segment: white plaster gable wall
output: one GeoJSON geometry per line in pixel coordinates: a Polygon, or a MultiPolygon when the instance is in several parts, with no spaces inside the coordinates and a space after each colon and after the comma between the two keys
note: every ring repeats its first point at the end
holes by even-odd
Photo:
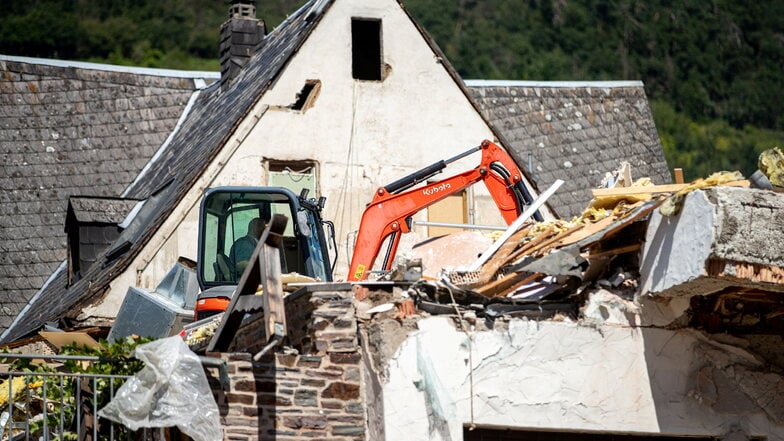
{"type": "MultiPolygon", "coordinates": [[[[253,154],[278,159],[314,159],[320,164],[320,191],[327,199],[325,218],[335,220],[342,265],[350,257],[344,247],[348,233],[357,229],[364,206],[371,200],[375,189],[429,164],[452,156],[479,144],[485,138],[492,138],[492,133],[448,74],[407,16],[395,0],[337,0],[263,100],[271,109],[240,149],[244,156],[253,154]],[[383,57],[389,69],[382,82],[352,80],[351,43],[351,17],[380,19],[382,23],[383,57]],[[321,91],[313,107],[304,112],[274,110],[274,106],[289,106],[307,80],[321,80],[321,91]]],[[[482,185],[474,186],[478,196],[473,208],[476,223],[502,225],[502,220],[482,185]]],[[[475,166],[480,160],[479,155],[473,155],[436,177],[442,178],[475,166]]],[[[401,248],[424,237],[425,229],[418,226],[416,239],[408,234],[401,248]]],[[[341,265],[336,274],[342,278],[346,269],[341,265]]],[[[423,211],[418,219],[426,219],[423,211]]]]}
{"type": "MultiPolygon", "coordinates": [[[[588,326],[567,322],[538,322],[511,320],[506,331],[487,331],[474,333],[470,344],[466,334],[456,329],[450,318],[436,317],[418,321],[419,331],[410,335],[386,367],[387,381],[383,386],[384,425],[387,440],[462,440],[463,426],[471,422],[469,365],[473,363],[474,423],[478,425],[548,430],[657,433],[679,435],[723,435],[738,427],[750,435],[766,435],[770,439],[783,439],[784,427],[771,422],[760,404],[749,405],[742,393],[729,393],[756,381],[751,376],[740,378],[761,364],[752,355],[741,349],[709,341],[695,331],[599,325],[588,326]],[[719,377],[730,380],[722,384],[719,377]],[[469,347],[473,352],[469,362],[469,347]]],[[[776,375],[775,387],[781,387],[781,378],[776,375]]]]}
{"type": "MultiPolygon", "coordinates": [[[[131,266],[112,283],[111,293],[98,308],[88,308],[84,315],[115,316],[129,285],[153,289],[180,256],[196,260],[198,204],[204,188],[221,185],[267,185],[263,167],[264,158],[280,160],[316,160],[320,166],[320,195],[328,197],[324,218],[335,221],[340,260],[334,274],[337,279],[345,277],[347,259],[347,235],[358,228],[362,211],[377,188],[436,161],[449,158],[494,135],[447,72],[408,17],[395,0],[336,0],[281,74],[189,193],[131,266]],[[383,56],[389,70],[383,82],[357,81],[351,77],[351,17],[382,19],[383,56]],[[291,105],[307,80],[319,80],[322,87],[313,107],[303,112],[279,108],[291,105]]],[[[483,185],[478,185],[469,190],[476,195],[470,208],[477,224],[503,225],[503,221],[483,185]]],[[[435,178],[440,179],[473,167],[480,161],[476,154],[455,164],[435,178]]],[[[399,255],[426,235],[425,227],[417,227],[414,234],[404,235],[399,255]]],[[[423,211],[417,219],[426,220],[423,211]]]]}

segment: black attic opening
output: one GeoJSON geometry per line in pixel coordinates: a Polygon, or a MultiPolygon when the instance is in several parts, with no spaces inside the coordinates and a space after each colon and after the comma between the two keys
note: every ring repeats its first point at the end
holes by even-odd
{"type": "Polygon", "coordinates": [[[352,74],[354,79],[378,81],[382,80],[382,69],[383,65],[381,41],[381,20],[373,19],[364,19],[352,18],[352,74]]]}

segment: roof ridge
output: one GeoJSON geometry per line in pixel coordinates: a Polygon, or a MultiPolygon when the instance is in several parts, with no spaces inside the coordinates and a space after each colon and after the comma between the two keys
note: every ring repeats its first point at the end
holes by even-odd
{"type": "Polygon", "coordinates": [[[144,75],[173,78],[206,79],[220,79],[220,72],[183,70],[141,67],[117,65],[78,61],[50,59],[7,55],[0,54],[0,61],[5,61],[65,68],[71,68],[133,74],[138,75],[144,75]]]}
{"type": "Polygon", "coordinates": [[[480,87],[515,87],[566,88],[585,88],[589,87],[606,88],[637,87],[644,87],[644,83],[639,80],[596,81],[550,81],[528,80],[495,80],[473,79],[467,79],[463,81],[467,87],[477,88],[480,87]]]}

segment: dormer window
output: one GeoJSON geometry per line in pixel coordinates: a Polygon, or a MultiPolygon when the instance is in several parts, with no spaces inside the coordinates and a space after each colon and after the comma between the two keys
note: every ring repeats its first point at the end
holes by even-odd
{"type": "Polygon", "coordinates": [[[124,228],[121,223],[140,201],[127,199],[71,196],[68,204],[65,228],[68,240],[68,286],[79,280],[108,248],[113,245],[124,228]]]}
{"type": "Polygon", "coordinates": [[[374,81],[381,81],[383,78],[383,72],[382,33],[381,20],[377,19],[352,18],[351,24],[352,38],[352,75],[354,79],[374,81]]]}

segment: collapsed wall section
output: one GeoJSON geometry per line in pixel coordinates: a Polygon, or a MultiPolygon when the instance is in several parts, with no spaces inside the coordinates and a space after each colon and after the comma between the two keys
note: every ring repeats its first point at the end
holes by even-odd
{"type": "Polygon", "coordinates": [[[647,232],[641,267],[641,293],[668,296],[672,297],[710,294],[729,286],[751,286],[784,292],[784,195],[769,191],[728,187],[715,187],[690,193],[685,199],[680,213],[674,216],[665,216],[656,211],[652,214],[647,232]]]}
{"type": "Polygon", "coordinates": [[[644,312],[643,323],[656,326],[684,326],[688,324],[714,332],[773,333],[784,331],[782,294],[784,290],[784,221],[784,194],[764,190],[726,187],[714,187],[689,193],[685,198],[679,214],[666,217],[656,210],[651,216],[645,239],[640,269],[641,281],[638,299],[644,312]]]}

